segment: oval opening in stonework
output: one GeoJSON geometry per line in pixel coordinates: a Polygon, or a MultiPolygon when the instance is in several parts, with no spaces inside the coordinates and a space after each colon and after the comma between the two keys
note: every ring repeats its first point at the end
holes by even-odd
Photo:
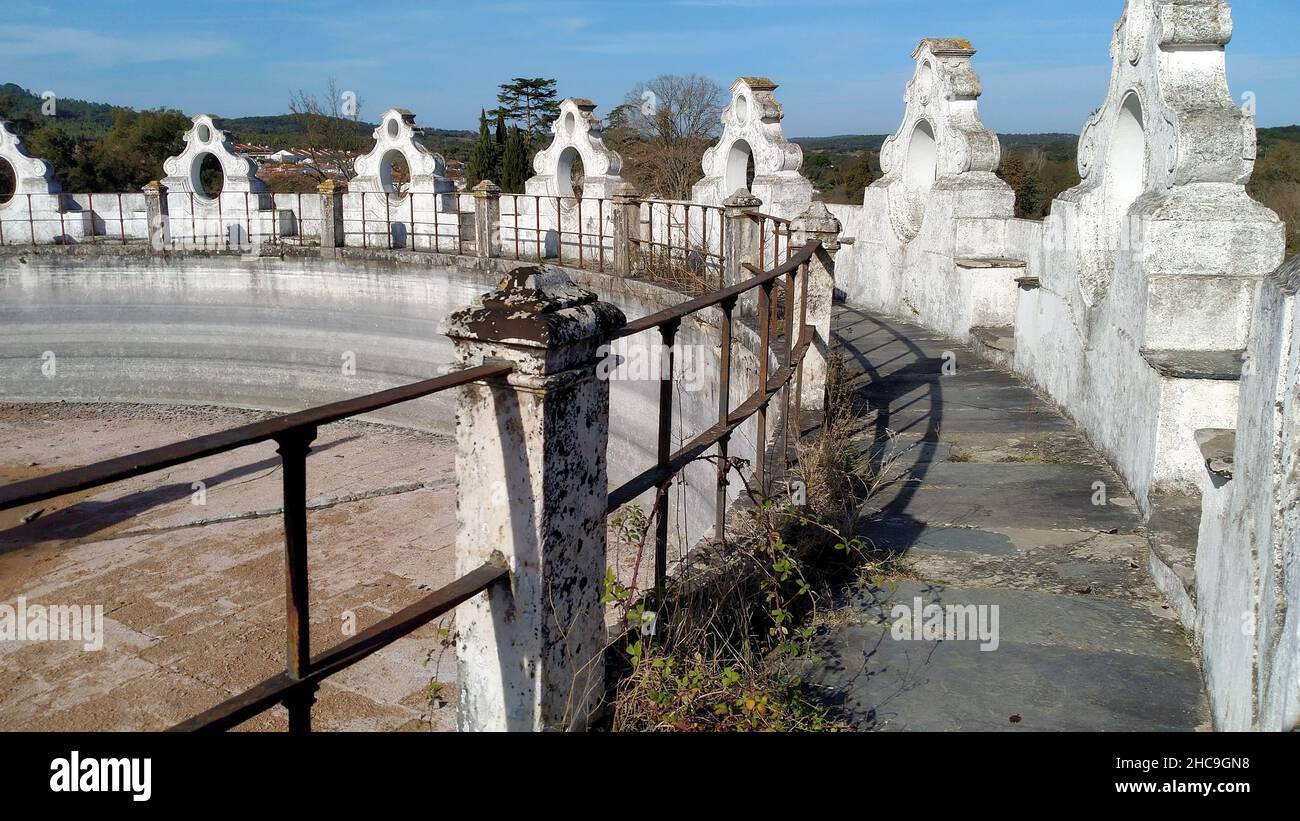
{"type": "Polygon", "coordinates": [[[1107,195],[1111,213],[1121,219],[1146,188],[1147,150],[1143,106],[1137,93],[1130,93],[1123,102],[1112,137],[1108,161],[1107,195]]]}
{"type": "Polygon", "coordinates": [[[556,186],[561,197],[582,198],[585,178],[585,170],[580,151],[571,146],[562,151],[559,158],[556,176],[556,186]]]}
{"type": "Polygon", "coordinates": [[[193,181],[196,194],[207,199],[214,199],[220,195],[224,187],[225,176],[220,160],[212,153],[206,152],[198,156],[194,165],[195,175],[193,181]]]}
{"type": "Polygon", "coordinates": [[[729,149],[725,177],[726,190],[728,196],[741,189],[751,192],[755,173],[755,164],[751,146],[744,140],[736,140],[729,149]]]}
{"type": "Polygon", "coordinates": [[[749,103],[747,98],[743,94],[737,96],[735,102],[735,113],[736,119],[739,124],[745,124],[749,118],[749,103]]]}
{"type": "Polygon", "coordinates": [[[384,191],[391,194],[399,194],[407,189],[411,180],[409,165],[402,150],[393,149],[384,154],[380,162],[379,175],[380,182],[384,191]]]}
{"type": "Polygon", "coordinates": [[[400,133],[400,126],[398,120],[395,118],[390,118],[387,124],[387,133],[390,138],[396,139],[400,133]]]}
{"type": "Polygon", "coordinates": [[[917,123],[913,131],[909,145],[906,163],[906,176],[909,184],[912,188],[928,191],[934,184],[937,172],[937,144],[933,129],[929,122],[923,120],[917,123]]]}
{"type": "Polygon", "coordinates": [[[0,157],[0,205],[9,202],[13,197],[17,187],[17,179],[12,166],[5,160],[0,157]]]}

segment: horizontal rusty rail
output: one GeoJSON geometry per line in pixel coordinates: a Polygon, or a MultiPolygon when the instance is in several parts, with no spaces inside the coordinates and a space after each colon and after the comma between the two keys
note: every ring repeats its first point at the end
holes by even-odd
{"type": "Polygon", "coordinates": [[[414,604],[401,610],[330,650],[311,659],[308,673],[297,680],[284,673],[273,676],[241,694],[171,728],[169,732],[211,732],[228,730],[294,696],[313,689],[326,678],[360,661],[458,606],[474,596],[507,579],[510,572],[502,567],[483,565],[414,604]]]}
{"type": "Polygon", "coordinates": [[[297,429],[316,427],[416,399],[483,379],[506,374],[513,368],[509,364],[487,365],[357,398],[346,400],[203,436],[78,468],[62,471],[0,487],[0,511],[9,509],[97,487],[281,437],[297,429]]]}
{"type": "Polygon", "coordinates": [[[806,244],[786,262],[770,271],[760,271],[750,264],[743,266],[752,272],[757,272],[756,276],[720,290],[685,301],[672,307],[627,324],[619,332],[615,338],[622,338],[677,322],[692,314],[736,298],[749,291],[772,282],[795,271],[810,260],[820,245],[814,241],[806,244]]]}
{"type": "MultiPolygon", "coordinates": [[[[622,338],[657,329],[667,354],[666,367],[659,381],[658,437],[656,464],[607,494],[607,511],[612,512],[652,489],[657,490],[654,503],[655,541],[655,600],[663,602],[667,573],[668,516],[669,490],[675,477],[710,448],[718,448],[716,532],[719,541],[724,538],[728,475],[728,443],[735,429],[756,416],[758,451],[754,473],[758,485],[765,493],[768,404],[782,390],[787,454],[790,417],[791,386],[802,386],[803,361],[812,341],[807,319],[807,284],[810,262],[821,246],[818,240],[811,240],[781,263],[764,272],[751,265],[744,266],[755,275],[744,281],[701,296],[627,324],[615,337],[622,338]],[[674,382],[674,343],[684,318],[715,306],[722,310],[718,422],[673,453],[671,444],[674,382]],[[736,409],[729,408],[734,310],[741,295],[759,289],[758,308],[759,329],[758,388],[736,409]],[[777,309],[772,292],[782,278],[785,298],[784,362],[774,375],[769,373],[769,359],[772,355],[773,316],[777,309]],[[796,285],[801,286],[800,316],[796,319],[792,314],[796,285]]],[[[794,417],[798,428],[799,398],[796,391],[794,417]]]]}
{"type": "Polygon", "coordinates": [[[483,566],[323,654],[311,657],[307,541],[306,464],[318,427],[514,371],[510,363],[484,365],[413,384],[342,401],[66,471],[0,487],[0,511],[104,485],[268,441],[276,441],[282,462],[283,510],[286,552],[286,671],[229,700],[177,726],[175,730],[226,730],[281,703],[288,710],[290,732],[309,732],[315,692],[322,680],[387,646],[509,576],[505,568],[483,566]]]}

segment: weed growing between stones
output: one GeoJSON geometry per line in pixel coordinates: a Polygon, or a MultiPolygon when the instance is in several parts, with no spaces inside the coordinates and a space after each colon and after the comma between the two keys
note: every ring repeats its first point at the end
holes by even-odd
{"type": "MultiPolygon", "coordinates": [[[[866,501],[888,480],[889,464],[874,468],[861,445],[852,442],[853,407],[844,365],[832,362],[827,409],[820,433],[796,446],[798,462],[781,484],[806,489],[806,504],[798,505],[776,498],[785,492],[764,494],[746,481],[748,504],[734,510],[727,540],[695,548],[676,570],[661,604],[618,581],[611,569],[606,578],[605,602],[619,608],[623,629],[607,655],[612,676],[610,728],[617,731],[832,731],[846,728],[830,717],[800,673],[817,660],[813,646],[816,621],[837,588],[864,576],[878,582],[894,572],[893,560],[856,535],[866,501]]],[[[654,520],[638,511],[615,516],[615,532],[644,554],[654,520]]],[[[743,462],[735,461],[728,468],[742,477],[743,462]]]]}

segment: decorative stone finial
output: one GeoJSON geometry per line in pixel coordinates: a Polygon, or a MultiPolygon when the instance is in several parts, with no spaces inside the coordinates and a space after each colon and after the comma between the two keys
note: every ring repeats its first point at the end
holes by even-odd
{"type": "Polygon", "coordinates": [[[357,176],[349,183],[349,191],[359,193],[397,192],[397,184],[393,178],[393,163],[399,157],[404,159],[411,177],[402,193],[448,193],[454,189],[454,184],[446,175],[444,157],[430,151],[416,140],[415,115],[407,109],[393,108],[385,112],[379,125],[372,134],[375,144],[369,152],[355,161],[354,168],[357,176]]]}
{"type": "Polygon", "coordinates": [[[558,116],[551,128],[554,138],[549,146],[535,155],[533,165],[536,174],[525,183],[526,193],[535,195],[568,197],[577,196],[607,199],[623,184],[622,173],[623,157],[603,144],[603,125],[594,112],[597,106],[588,99],[568,98],[561,102],[558,116]],[[581,192],[573,191],[572,178],[574,160],[580,158],[584,175],[581,192]]]}
{"type": "Polygon", "coordinates": [[[782,129],[783,110],[773,92],[779,87],[767,77],[740,77],[731,86],[732,100],[722,114],[723,134],[718,143],[705,153],[702,162],[705,176],[693,188],[693,200],[718,205],[733,191],[751,192],[765,202],[772,214],[789,217],[797,213],[812,200],[813,185],[799,173],[803,158],[801,147],[787,140],[782,129]],[[752,157],[754,179],[747,185],[747,168],[752,157]]]}
{"type": "Polygon", "coordinates": [[[912,56],[917,65],[904,97],[907,108],[898,132],[886,139],[879,155],[884,176],[871,186],[888,190],[889,217],[898,238],[909,243],[919,232],[930,192],[939,180],[964,175],[966,187],[1005,191],[1011,190],[994,175],[1002,157],[998,137],[981,123],[977,102],[983,90],[971,61],[976,51],[968,40],[951,38],[927,38],[920,41],[912,56]]]}
{"type": "Polygon", "coordinates": [[[184,135],[185,147],[180,154],[169,158],[164,163],[165,178],[161,181],[169,193],[189,193],[204,195],[205,191],[200,175],[202,164],[206,156],[212,156],[219,162],[223,176],[222,193],[267,193],[266,185],[257,176],[258,164],[247,156],[236,152],[233,140],[221,129],[221,120],[209,114],[200,114],[192,118],[192,126],[184,135]]]}
{"type": "Polygon", "coordinates": [[[52,166],[44,160],[27,156],[22,139],[16,133],[8,121],[0,120],[0,159],[8,163],[12,169],[15,179],[15,186],[13,194],[17,197],[32,194],[53,194],[62,192],[59,183],[54,179],[52,166]]]}
{"type": "Polygon", "coordinates": [[[491,180],[481,180],[472,190],[475,196],[482,197],[500,196],[502,189],[491,180]]]}
{"type": "Polygon", "coordinates": [[[319,184],[317,188],[318,193],[325,195],[346,193],[348,189],[348,183],[332,178],[328,178],[319,184]]]}

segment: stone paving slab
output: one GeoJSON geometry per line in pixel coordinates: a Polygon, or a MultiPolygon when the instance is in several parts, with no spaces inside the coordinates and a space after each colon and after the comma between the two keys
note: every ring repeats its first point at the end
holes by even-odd
{"type": "Polygon", "coordinates": [[[1175,619],[1155,615],[1139,604],[1099,597],[1069,596],[993,588],[946,588],[920,582],[902,582],[892,589],[870,588],[857,592],[854,604],[857,622],[830,635],[821,649],[832,661],[818,670],[813,682],[830,693],[829,701],[859,728],[876,730],[969,731],[1188,731],[1206,728],[1206,707],[1195,659],[1175,619]],[[913,607],[918,596],[924,604],[998,605],[1000,637],[996,650],[984,651],[974,641],[899,641],[891,637],[892,607],[901,602],[913,607]]]}
{"type": "Polygon", "coordinates": [[[818,640],[822,661],[809,676],[840,715],[862,730],[1196,730],[1208,727],[1207,703],[1195,655],[1175,615],[1159,596],[1147,573],[1148,540],[1134,502],[1114,473],[1057,409],[1011,375],[978,360],[967,347],[905,323],[840,306],[836,316],[836,348],[858,376],[856,399],[866,410],[858,440],[885,482],[868,504],[869,517],[860,534],[899,556],[905,574],[882,587],[864,583],[845,591],[838,613],[822,622],[818,640]],[[955,634],[942,640],[911,640],[895,623],[910,625],[919,598],[920,607],[979,607],[986,618],[998,613],[997,648],[987,651],[955,634]],[[958,363],[957,374],[944,377],[935,364],[947,353],[958,363]]]}

